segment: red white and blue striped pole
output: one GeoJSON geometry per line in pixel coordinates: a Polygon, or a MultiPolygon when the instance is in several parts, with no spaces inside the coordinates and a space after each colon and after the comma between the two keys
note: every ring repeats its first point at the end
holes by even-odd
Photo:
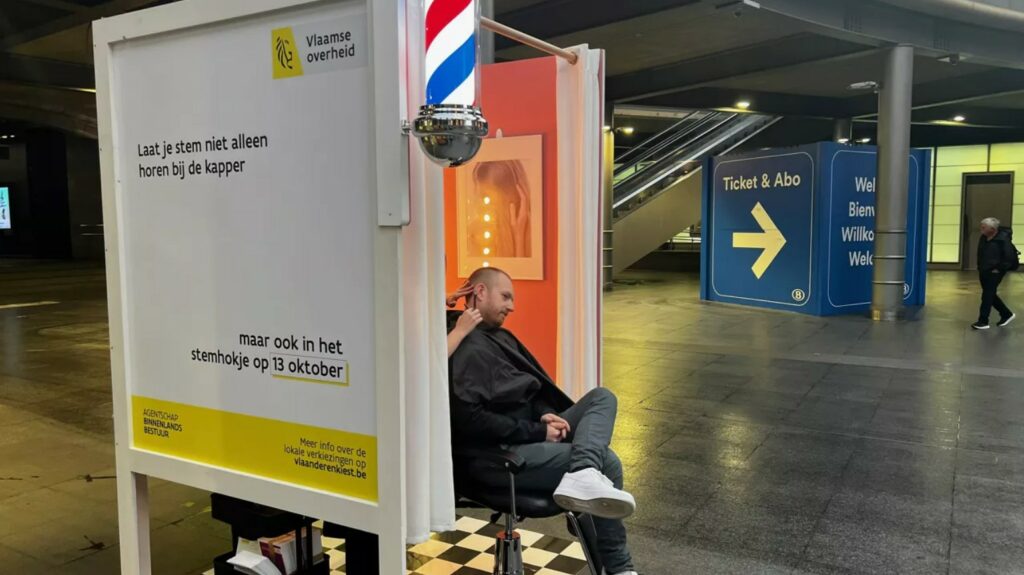
{"type": "Polygon", "coordinates": [[[425,49],[426,105],[451,104],[473,106],[477,101],[477,27],[478,23],[477,2],[473,0],[426,0],[425,49]]]}
{"type": "Polygon", "coordinates": [[[487,123],[478,107],[479,79],[478,37],[479,17],[477,0],[425,0],[425,58],[424,65],[425,87],[425,105],[421,107],[419,116],[414,123],[413,132],[419,139],[422,150],[435,161],[445,166],[458,166],[470,160],[479,149],[482,139],[487,133],[487,123]]]}

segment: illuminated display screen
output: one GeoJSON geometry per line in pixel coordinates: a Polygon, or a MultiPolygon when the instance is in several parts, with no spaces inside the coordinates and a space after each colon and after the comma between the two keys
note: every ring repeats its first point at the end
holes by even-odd
{"type": "Polygon", "coordinates": [[[0,186],[0,230],[11,229],[11,217],[9,191],[9,187],[0,186]]]}

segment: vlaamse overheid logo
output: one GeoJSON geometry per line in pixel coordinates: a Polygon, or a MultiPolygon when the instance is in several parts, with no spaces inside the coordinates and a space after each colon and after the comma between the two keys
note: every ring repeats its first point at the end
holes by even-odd
{"type": "Polygon", "coordinates": [[[339,19],[279,28],[272,30],[273,79],[291,78],[311,74],[363,67],[368,64],[366,24],[366,14],[358,14],[339,19]]]}
{"type": "Polygon", "coordinates": [[[274,47],[278,52],[278,63],[289,70],[294,70],[295,66],[291,63],[295,61],[295,54],[292,50],[292,42],[279,36],[274,42],[274,47]]]}
{"type": "Polygon", "coordinates": [[[279,65],[289,70],[294,70],[294,52],[291,45],[291,41],[281,36],[277,36],[275,43],[276,52],[279,65]]]}
{"type": "Polygon", "coordinates": [[[274,79],[302,76],[303,72],[302,62],[295,42],[292,27],[274,29],[272,33],[273,62],[273,75],[274,79]]]}

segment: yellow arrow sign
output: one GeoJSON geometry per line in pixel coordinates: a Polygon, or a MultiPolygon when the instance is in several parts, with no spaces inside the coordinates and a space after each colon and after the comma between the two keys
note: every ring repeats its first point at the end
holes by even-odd
{"type": "Polygon", "coordinates": [[[749,233],[734,232],[733,237],[733,248],[751,248],[764,250],[752,266],[752,270],[755,276],[760,279],[785,245],[787,241],[759,202],[758,201],[751,212],[763,232],[749,233]]]}

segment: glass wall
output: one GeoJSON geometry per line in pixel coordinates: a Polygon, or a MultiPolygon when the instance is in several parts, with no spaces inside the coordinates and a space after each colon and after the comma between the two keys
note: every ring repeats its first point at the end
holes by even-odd
{"type": "Polygon", "coordinates": [[[961,255],[963,183],[964,173],[1014,172],[1014,203],[1013,216],[1015,224],[1024,226],[1024,143],[944,147],[933,149],[932,208],[929,230],[928,263],[947,264],[959,264],[961,255]]]}

